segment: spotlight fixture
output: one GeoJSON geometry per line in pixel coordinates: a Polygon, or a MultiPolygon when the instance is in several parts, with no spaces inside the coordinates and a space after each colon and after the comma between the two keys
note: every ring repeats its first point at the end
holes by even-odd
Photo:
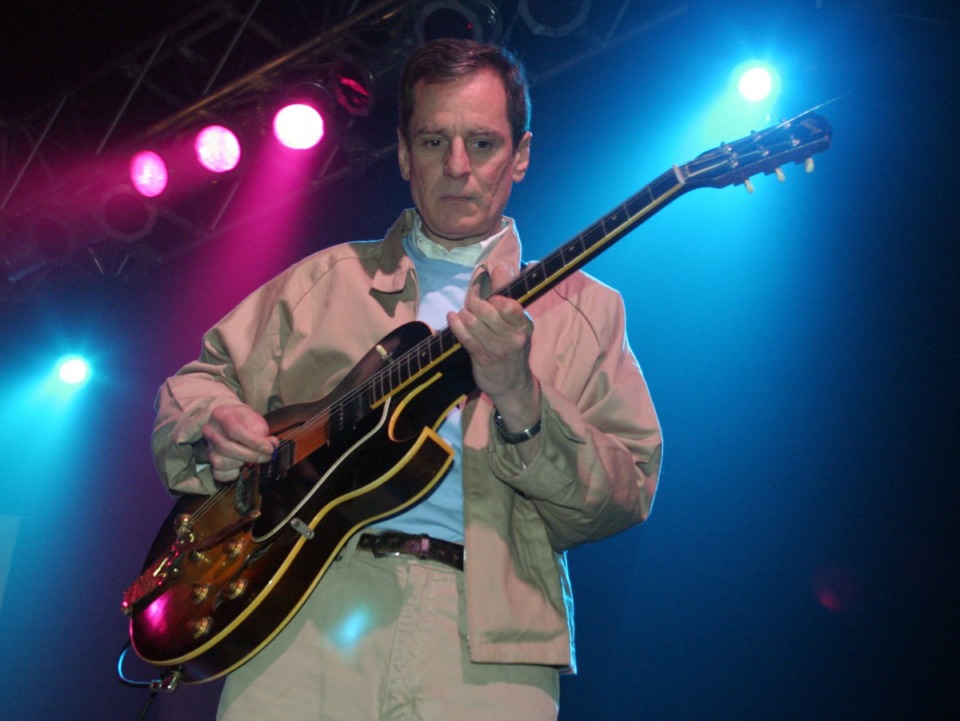
{"type": "Polygon", "coordinates": [[[502,23],[499,8],[487,0],[434,0],[422,4],[415,22],[415,34],[419,44],[442,38],[472,39],[477,41],[494,43],[498,41],[502,30],[502,23]]]}
{"type": "Polygon", "coordinates": [[[367,66],[351,56],[342,55],[337,57],[331,62],[328,76],[328,80],[338,104],[351,115],[368,117],[376,102],[375,83],[374,76],[367,66]]]}
{"type": "Polygon", "coordinates": [[[240,143],[233,131],[223,125],[210,125],[203,128],[196,136],[194,146],[197,160],[202,166],[215,173],[224,173],[233,170],[239,162],[241,154],[240,143]]]}
{"type": "Polygon", "coordinates": [[[308,149],[316,146],[331,128],[336,105],[330,90],[324,84],[313,81],[297,83],[284,93],[279,103],[273,121],[273,130],[275,138],[285,147],[299,150],[308,149]]]}
{"type": "Polygon", "coordinates": [[[566,37],[581,27],[586,21],[589,15],[591,7],[591,0],[582,0],[578,3],[559,3],[554,0],[520,0],[519,11],[531,32],[535,35],[558,38],[566,37]]]}
{"type": "Polygon", "coordinates": [[[107,190],[100,199],[97,217],[104,231],[112,238],[127,242],[133,242],[146,236],[153,230],[158,210],[130,185],[122,184],[107,190]]]}
{"type": "Polygon", "coordinates": [[[275,114],[273,125],[274,134],[278,141],[286,147],[291,149],[302,150],[309,149],[317,145],[324,136],[324,120],[320,113],[312,106],[302,103],[293,103],[283,107],[275,114]]]}
{"type": "Polygon", "coordinates": [[[780,91],[780,81],[779,76],[773,66],[763,61],[750,61],[739,66],[734,71],[739,95],[749,102],[756,103],[770,99],[775,100],[780,91]]]}
{"type": "Polygon", "coordinates": [[[56,376],[64,383],[75,386],[81,385],[89,379],[90,375],[90,367],[88,362],[80,356],[74,355],[68,355],[59,359],[56,365],[55,370],[56,376]]]}
{"type": "Polygon", "coordinates": [[[168,168],[163,158],[156,152],[149,150],[143,150],[135,154],[130,162],[130,179],[133,186],[142,196],[150,198],[158,196],[166,189],[169,178],[168,168]]]}

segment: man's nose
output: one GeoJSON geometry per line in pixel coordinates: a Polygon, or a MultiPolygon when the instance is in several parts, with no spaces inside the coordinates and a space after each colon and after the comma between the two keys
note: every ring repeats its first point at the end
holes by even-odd
{"type": "Polygon", "coordinates": [[[456,178],[461,177],[469,173],[470,169],[470,159],[464,141],[459,138],[455,138],[451,143],[444,162],[444,171],[447,176],[456,178]]]}

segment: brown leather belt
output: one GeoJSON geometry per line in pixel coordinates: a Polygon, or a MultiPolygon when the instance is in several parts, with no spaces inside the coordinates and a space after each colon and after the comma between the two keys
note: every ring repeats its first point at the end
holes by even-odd
{"type": "Polygon", "coordinates": [[[462,571],[464,564],[464,549],[462,545],[429,537],[424,534],[416,535],[390,531],[378,534],[365,533],[360,536],[358,548],[371,551],[375,557],[410,555],[444,564],[462,571]]]}

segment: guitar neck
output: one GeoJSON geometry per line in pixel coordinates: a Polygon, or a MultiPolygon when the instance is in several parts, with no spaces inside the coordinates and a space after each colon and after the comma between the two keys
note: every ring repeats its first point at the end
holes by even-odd
{"type": "Polygon", "coordinates": [[[526,306],[627,234],[666,205],[685,190],[680,168],[674,166],[572,239],[536,263],[530,264],[504,288],[496,292],[516,300],[526,306]]]}

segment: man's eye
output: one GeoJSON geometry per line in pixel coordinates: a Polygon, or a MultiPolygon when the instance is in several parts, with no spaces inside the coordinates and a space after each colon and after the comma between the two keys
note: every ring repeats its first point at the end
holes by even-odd
{"type": "Polygon", "coordinates": [[[439,148],[442,144],[442,140],[438,138],[426,138],[423,142],[424,147],[431,148],[439,148]]]}

